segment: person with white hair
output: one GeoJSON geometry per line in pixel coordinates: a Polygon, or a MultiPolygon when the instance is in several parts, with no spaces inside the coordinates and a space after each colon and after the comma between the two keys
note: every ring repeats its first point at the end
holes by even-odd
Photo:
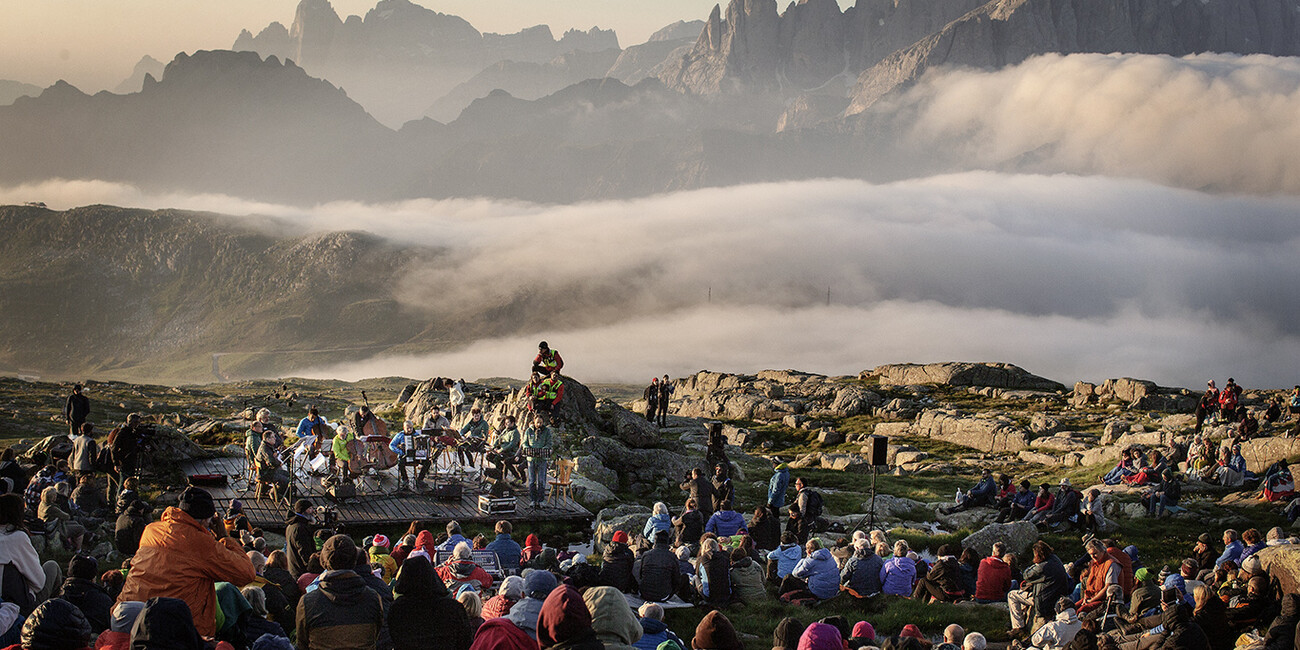
{"type": "Polygon", "coordinates": [[[511,575],[505,578],[502,582],[497,593],[482,604],[482,616],[484,620],[494,618],[506,616],[514,605],[524,597],[524,588],[525,582],[523,577],[511,575]]]}
{"type": "Polygon", "coordinates": [[[966,635],[962,645],[963,650],[986,650],[987,646],[987,641],[983,634],[976,632],[971,632],[966,635]]]}
{"type": "Polygon", "coordinates": [[[643,633],[641,638],[632,644],[639,650],[656,650],[664,641],[672,641],[680,648],[685,648],[686,644],[664,623],[664,611],[662,606],[656,603],[649,602],[643,604],[638,611],[639,620],[643,633]]]}
{"type": "Polygon", "coordinates": [[[655,533],[659,531],[672,532],[672,518],[667,505],[662,502],[655,502],[652,513],[648,519],[643,529],[643,536],[652,543],[655,538],[655,533]]]}
{"type": "Polygon", "coordinates": [[[276,637],[289,638],[282,626],[275,622],[268,620],[268,611],[265,593],[262,588],[255,585],[250,585],[242,588],[240,592],[248,602],[251,608],[250,614],[245,618],[241,618],[241,624],[245,626],[245,633],[248,639],[257,639],[268,633],[276,637]]]}
{"type": "Polygon", "coordinates": [[[476,590],[487,590],[493,585],[493,578],[481,567],[473,561],[471,546],[465,542],[460,542],[454,548],[452,556],[448,561],[436,568],[438,576],[453,594],[463,585],[468,584],[476,590]]]}
{"type": "Polygon", "coordinates": [[[1062,597],[1057,602],[1055,608],[1055,619],[1039,628],[1031,637],[1031,649],[1036,650],[1063,650],[1072,641],[1082,627],[1075,610],[1073,602],[1067,597],[1062,597]]]}

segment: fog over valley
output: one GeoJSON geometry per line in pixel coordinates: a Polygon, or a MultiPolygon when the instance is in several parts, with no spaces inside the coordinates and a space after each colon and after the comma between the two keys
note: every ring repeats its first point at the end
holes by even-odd
{"type": "Polygon", "coordinates": [[[1137,0],[1132,14],[1056,0],[895,2],[812,0],[784,7],[762,0],[681,9],[654,29],[612,29],[664,17],[620,12],[581,29],[520,25],[498,32],[458,6],[384,0],[372,9],[305,0],[269,20],[256,11],[220,50],[207,45],[142,60],[112,93],[60,81],[42,88],[18,79],[0,85],[0,274],[0,372],[190,382],[251,377],[520,376],[537,341],[549,340],[584,381],[641,382],[653,374],[790,368],[840,375],[895,361],[1006,361],[1065,383],[1127,375],[1190,388],[1229,373],[1246,386],[1291,386],[1300,345],[1300,287],[1294,281],[1300,238],[1300,20],[1278,0],[1261,0],[1244,9],[1227,0],[1171,4],[1137,0]]]}

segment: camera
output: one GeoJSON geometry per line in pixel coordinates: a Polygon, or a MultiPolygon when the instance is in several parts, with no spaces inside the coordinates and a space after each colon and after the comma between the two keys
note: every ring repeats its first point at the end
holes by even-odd
{"type": "Polygon", "coordinates": [[[339,521],[339,512],[335,506],[316,506],[316,511],[317,523],[326,526],[332,526],[339,521]]]}

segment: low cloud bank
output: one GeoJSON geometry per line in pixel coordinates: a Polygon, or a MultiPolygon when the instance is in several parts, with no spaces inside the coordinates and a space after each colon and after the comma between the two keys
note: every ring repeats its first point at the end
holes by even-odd
{"type": "Polygon", "coordinates": [[[995,169],[1004,171],[1088,174],[1138,178],[1181,187],[1229,192],[1300,193],[1300,83],[1300,58],[1257,55],[1204,54],[1184,57],[1126,54],[1050,54],[999,70],[941,69],[929,72],[911,90],[871,108],[886,133],[900,133],[899,156],[905,159],[940,152],[921,166],[933,170],[995,169]]]}
{"type": "MultiPolygon", "coordinates": [[[[1300,253],[1300,199],[1214,195],[1130,180],[1098,177],[1009,175],[973,172],[878,185],[848,179],[766,184],[668,194],[639,200],[552,206],[474,200],[415,201],[386,205],[335,203],[307,209],[244,202],[226,197],[151,197],[109,184],[51,184],[42,191],[82,203],[126,197],[133,205],[195,208],[278,220],[280,227],[301,232],[360,228],[397,241],[435,246],[442,252],[414,262],[406,280],[390,290],[411,309],[426,309],[451,322],[503,321],[519,336],[482,341],[451,354],[377,360],[313,371],[322,375],[521,375],[539,337],[564,351],[577,375],[589,380],[641,380],[655,373],[791,367],[829,373],[853,373],[877,363],[957,359],[1011,361],[1061,381],[1136,374],[1170,385],[1198,386],[1209,376],[1233,375],[1247,385],[1290,386],[1300,327],[1300,283],[1295,282],[1295,260],[1300,253]]],[[[0,190],[0,201],[26,194],[30,189],[0,190]]],[[[467,324],[455,338],[475,338],[467,324]]]]}

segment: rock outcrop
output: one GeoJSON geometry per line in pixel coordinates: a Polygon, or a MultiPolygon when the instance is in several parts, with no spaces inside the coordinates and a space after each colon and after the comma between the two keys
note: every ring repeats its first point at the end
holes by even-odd
{"type": "Polygon", "coordinates": [[[1027,432],[1009,420],[968,416],[958,411],[932,409],[922,413],[911,430],[915,434],[986,452],[1017,452],[1028,448],[1027,432]]]}
{"type": "Polygon", "coordinates": [[[1300,545],[1281,545],[1269,547],[1257,552],[1262,567],[1272,578],[1277,580],[1282,589],[1282,593],[1293,594],[1300,591],[1300,545]]]}
{"type": "Polygon", "coordinates": [[[1069,403],[1077,408],[1099,403],[1118,402],[1133,410],[1166,412],[1171,413],[1185,413],[1194,412],[1198,398],[1185,389],[1163,388],[1151,381],[1131,378],[1111,378],[1099,385],[1080,381],[1075,384],[1069,403]]]}
{"type": "Polygon", "coordinates": [[[889,364],[863,371],[859,376],[864,379],[876,378],[883,384],[903,385],[924,384],[937,384],[953,386],[970,386],[1049,391],[1064,390],[1064,386],[1054,381],[1037,376],[1013,364],[1000,363],[946,362],[926,364],[889,364]]]}
{"type": "Polygon", "coordinates": [[[738,375],[702,371],[675,381],[671,412],[679,416],[747,420],[780,421],[791,415],[806,415],[811,418],[828,417],[848,417],[870,413],[884,401],[877,393],[858,386],[844,384],[826,376],[787,370],[766,370],[754,375],[738,375]]]}
{"type": "Polygon", "coordinates": [[[622,504],[599,511],[593,524],[594,533],[593,542],[593,547],[596,553],[602,553],[606,545],[610,543],[615,532],[622,531],[628,534],[631,539],[641,534],[647,520],[652,511],[650,507],[634,504],[622,504]]]}
{"type": "Polygon", "coordinates": [[[1012,523],[1000,524],[996,523],[990,524],[966,537],[962,542],[962,547],[974,549],[981,557],[988,556],[992,551],[993,543],[1002,542],[1006,545],[1007,552],[1013,553],[1020,557],[1024,557],[1026,552],[1039,537],[1037,528],[1033,523],[1022,521],[1017,521],[1012,523]]]}

